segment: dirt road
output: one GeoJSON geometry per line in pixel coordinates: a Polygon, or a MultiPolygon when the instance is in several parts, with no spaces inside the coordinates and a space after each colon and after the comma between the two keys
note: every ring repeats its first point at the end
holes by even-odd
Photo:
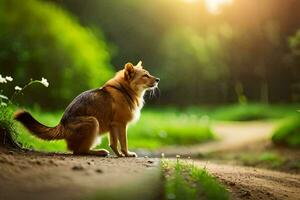
{"type": "MultiPolygon", "coordinates": [[[[218,178],[221,182],[225,184],[231,193],[233,199],[248,199],[257,200],[261,199],[280,200],[300,200],[300,175],[257,168],[233,165],[223,164],[218,161],[193,160],[194,164],[202,168],[205,167],[210,173],[218,178]]],[[[155,152],[158,155],[164,152],[165,156],[172,157],[176,155],[180,155],[184,157],[190,156],[199,157],[199,154],[203,154],[217,152],[226,153],[228,150],[237,152],[249,145],[261,144],[261,141],[269,139],[275,126],[273,123],[267,122],[239,122],[235,123],[218,123],[213,128],[219,139],[219,140],[204,144],[190,147],[175,147],[165,148],[155,152]]]]}
{"type": "Polygon", "coordinates": [[[262,169],[259,169],[251,167],[237,166],[218,164],[207,162],[203,162],[199,161],[194,163],[201,168],[205,167],[210,173],[218,178],[222,182],[227,186],[232,195],[233,199],[244,199],[261,200],[259,199],[268,200],[300,200],[300,175],[285,173],[262,169]]]}
{"type": "Polygon", "coordinates": [[[217,123],[213,125],[213,130],[217,137],[217,140],[211,142],[189,146],[168,147],[159,149],[152,152],[153,155],[160,156],[162,152],[166,157],[173,157],[177,155],[184,157],[197,157],[201,154],[203,154],[233,149],[237,149],[251,143],[269,138],[274,128],[274,123],[268,122],[261,122],[258,121],[254,122],[227,122],[217,123]]]}
{"type": "MultiPolygon", "coordinates": [[[[69,154],[57,154],[23,153],[16,152],[0,149],[0,199],[65,199],[121,199],[161,199],[163,189],[159,165],[159,159],[151,158],[123,158],[119,159],[115,158],[104,158],[84,156],[73,156],[69,154]]],[[[220,164],[213,161],[204,161],[194,160],[195,164],[202,168],[204,167],[226,185],[232,194],[233,199],[287,199],[296,200],[300,199],[300,175],[248,167],[241,166],[220,164]]],[[[227,149],[237,149],[240,147],[269,137],[274,125],[270,123],[260,122],[253,122],[249,123],[225,123],[219,124],[214,127],[215,132],[218,133],[219,140],[211,143],[188,147],[166,148],[155,153],[158,155],[163,152],[167,155],[196,155],[200,153],[207,153],[215,151],[223,151],[227,149]]]]}
{"type": "Polygon", "coordinates": [[[21,153],[3,150],[0,153],[0,199],[6,200],[23,199],[37,200],[44,199],[61,199],[65,200],[72,199],[121,199],[152,199],[159,199],[162,192],[159,162],[157,159],[153,159],[141,158],[137,159],[131,158],[103,158],[84,156],[79,156],[52,154],[47,155],[34,153],[21,153]]]}

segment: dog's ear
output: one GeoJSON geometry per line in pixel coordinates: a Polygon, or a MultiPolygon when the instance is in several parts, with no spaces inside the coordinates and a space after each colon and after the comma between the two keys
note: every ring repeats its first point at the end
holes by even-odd
{"type": "Polygon", "coordinates": [[[140,69],[144,68],[142,66],[142,61],[139,61],[137,65],[134,67],[138,68],[142,68],[140,69]]]}
{"type": "Polygon", "coordinates": [[[134,76],[135,73],[134,66],[133,64],[129,62],[130,63],[126,63],[124,67],[125,79],[127,80],[131,80],[134,76]]]}

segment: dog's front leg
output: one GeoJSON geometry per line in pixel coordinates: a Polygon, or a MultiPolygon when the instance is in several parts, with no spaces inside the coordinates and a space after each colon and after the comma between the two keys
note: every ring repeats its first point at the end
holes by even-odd
{"type": "Polygon", "coordinates": [[[116,127],[112,127],[109,133],[109,136],[110,146],[113,151],[116,155],[116,156],[120,157],[124,157],[124,155],[119,152],[118,147],[118,130],[120,130],[116,127]]]}
{"type": "Polygon", "coordinates": [[[118,132],[118,138],[121,146],[121,150],[123,154],[127,157],[137,157],[137,154],[134,152],[132,152],[128,151],[127,134],[127,126],[125,125],[121,125],[120,127],[119,125],[118,132]]]}

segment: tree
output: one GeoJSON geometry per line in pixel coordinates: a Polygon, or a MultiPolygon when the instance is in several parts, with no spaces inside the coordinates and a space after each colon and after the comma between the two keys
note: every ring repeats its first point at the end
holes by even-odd
{"type": "MultiPolygon", "coordinates": [[[[42,1],[32,0],[21,1],[15,0],[1,0],[0,13],[0,22],[1,26],[0,33],[0,67],[2,75],[10,75],[14,77],[18,84],[23,84],[30,78],[38,79],[42,77],[46,77],[50,83],[49,91],[33,90],[28,91],[30,98],[26,102],[37,102],[42,105],[48,105],[61,108],[74,97],[85,89],[98,87],[111,77],[112,73],[111,67],[109,63],[110,57],[106,43],[103,37],[98,37],[89,29],[81,26],[73,17],[52,3],[42,1]]],[[[102,32],[97,32],[99,36],[102,32]]]]}

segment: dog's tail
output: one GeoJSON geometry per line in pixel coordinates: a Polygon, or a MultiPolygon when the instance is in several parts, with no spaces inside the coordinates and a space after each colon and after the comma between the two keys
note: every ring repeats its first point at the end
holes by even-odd
{"type": "Polygon", "coordinates": [[[65,132],[64,127],[60,124],[54,127],[48,127],[40,123],[35,119],[33,118],[31,114],[25,111],[17,111],[14,115],[14,119],[22,123],[31,133],[39,138],[46,140],[53,140],[64,139],[65,137],[65,132]]]}

